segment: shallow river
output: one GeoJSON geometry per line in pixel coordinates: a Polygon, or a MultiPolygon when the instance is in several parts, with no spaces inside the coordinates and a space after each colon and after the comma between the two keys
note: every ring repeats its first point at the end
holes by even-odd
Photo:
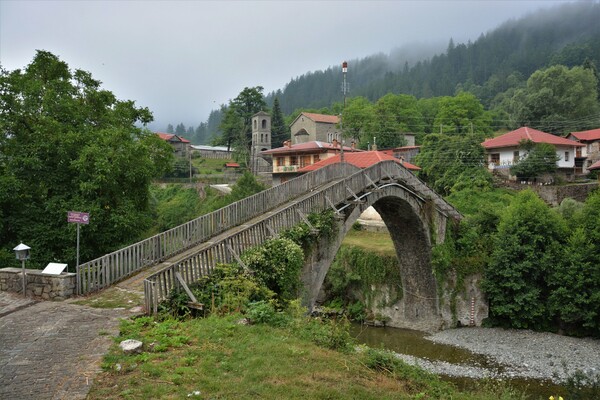
{"type": "MultiPolygon", "coordinates": [[[[435,343],[425,339],[426,333],[411,330],[395,328],[378,328],[357,324],[352,324],[351,333],[360,344],[365,344],[373,348],[382,348],[431,361],[443,361],[453,364],[458,364],[498,371],[502,371],[504,367],[483,355],[476,354],[464,349],[453,346],[435,343]]],[[[550,382],[531,379],[511,379],[507,381],[514,387],[528,394],[531,399],[548,399],[550,395],[566,395],[565,389],[550,382]]],[[[470,378],[442,377],[444,379],[450,381],[462,388],[468,388],[474,385],[476,381],[470,378]]]]}

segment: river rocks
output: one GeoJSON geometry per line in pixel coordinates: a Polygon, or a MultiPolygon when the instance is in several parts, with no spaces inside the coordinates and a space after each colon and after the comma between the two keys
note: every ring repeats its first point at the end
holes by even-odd
{"type": "MultiPolygon", "coordinates": [[[[566,378],[578,370],[585,371],[590,374],[598,374],[600,363],[600,341],[588,338],[577,338],[562,336],[550,333],[542,333],[525,330],[508,330],[497,328],[464,328],[442,331],[436,333],[426,338],[435,342],[464,348],[476,353],[485,355],[502,366],[501,371],[491,371],[492,376],[503,378],[511,378],[516,377],[551,380],[558,384],[563,383],[566,378]]],[[[432,370],[431,372],[457,376],[453,372],[460,371],[463,366],[453,366],[450,373],[432,370]]]]}

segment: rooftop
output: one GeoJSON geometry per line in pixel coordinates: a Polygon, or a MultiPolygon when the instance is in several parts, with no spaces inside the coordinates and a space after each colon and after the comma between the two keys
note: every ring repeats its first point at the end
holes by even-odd
{"type": "Polygon", "coordinates": [[[575,141],[551,134],[547,133],[527,127],[522,127],[518,129],[492,139],[488,139],[482,143],[482,146],[487,149],[509,147],[514,147],[518,146],[522,140],[529,140],[535,143],[548,143],[553,145],[572,146],[583,146],[583,145],[575,141]]]}
{"type": "Polygon", "coordinates": [[[579,140],[590,141],[596,140],[600,140],[600,128],[596,129],[577,132],[571,132],[571,134],[579,140]]]}
{"type": "MultiPolygon", "coordinates": [[[[410,163],[403,161],[379,151],[365,151],[361,152],[348,153],[344,154],[344,161],[360,168],[366,168],[383,161],[393,161],[404,166],[405,167],[410,170],[420,170],[420,168],[410,163]]],[[[316,170],[327,165],[338,163],[341,161],[341,154],[320,161],[314,164],[299,169],[298,172],[308,172],[316,170]]]]}
{"type": "Polygon", "coordinates": [[[160,132],[156,132],[157,135],[162,139],[166,141],[179,141],[185,143],[190,143],[190,141],[181,136],[173,134],[164,133],[160,132]]]}
{"type": "MultiPolygon", "coordinates": [[[[310,141],[310,142],[294,144],[290,146],[284,146],[273,149],[267,150],[260,153],[263,154],[269,154],[274,155],[296,153],[306,153],[325,152],[331,150],[340,151],[340,145],[335,146],[334,144],[325,142],[317,141],[310,141]]],[[[344,151],[353,152],[357,152],[361,151],[344,145],[344,151]]]]}

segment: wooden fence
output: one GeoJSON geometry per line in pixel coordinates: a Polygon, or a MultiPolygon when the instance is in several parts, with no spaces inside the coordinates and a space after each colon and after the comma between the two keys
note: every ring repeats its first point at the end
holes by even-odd
{"type": "MultiPolygon", "coordinates": [[[[170,292],[179,285],[175,277],[176,272],[180,273],[186,283],[191,283],[203,275],[211,273],[217,263],[232,263],[246,250],[262,243],[273,235],[291,227],[303,221],[302,216],[310,213],[323,211],[344,202],[355,194],[363,192],[384,179],[399,181],[423,201],[433,200],[438,211],[453,217],[460,216],[456,210],[405,168],[392,161],[385,161],[363,170],[356,170],[336,182],[319,188],[317,184],[306,188],[305,192],[312,190],[311,195],[299,201],[293,202],[276,213],[266,216],[259,221],[236,232],[224,239],[217,242],[209,243],[197,252],[150,276],[144,282],[145,304],[147,313],[157,313],[159,303],[167,298],[170,292]]],[[[302,176],[286,182],[294,186],[303,186],[302,176]]],[[[334,174],[331,174],[331,183],[334,174]]],[[[325,181],[324,177],[319,182],[325,181]]]]}
{"type": "Polygon", "coordinates": [[[105,288],[143,268],[153,265],[184,251],[219,234],[265,213],[315,188],[339,178],[356,172],[357,168],[349,164],[335,164],[304,175],[293,180],[266,190],[213,212],[129,246],[78,266],[77,271],[77,290],[80,295],[105,288]]]}

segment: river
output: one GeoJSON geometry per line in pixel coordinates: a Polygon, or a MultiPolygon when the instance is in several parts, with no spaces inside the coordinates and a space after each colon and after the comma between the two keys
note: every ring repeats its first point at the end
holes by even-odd
{"type": "MultiPolygon", "coordinates": [[[[412,330],[386,327],[371,327],[354,323],[351,328],[351,334],[361,344],[374,348],[383,348],[401,354],[415,357],[432,362],[443,362],[463,367],[473,367],[475,371],[480,370],[489,371],[496,375],[504,370],[504,366],[481,354],[477,354],[462,348],[433,342],[425,338],[427,333],[412,330]]],[[[508,382],[512,386],[528,395],[530,399],[542,399],[546,400],[552,395],[566,396],[566,389],[549,381],[535,379],[512,378],[503,380],[508,382]]],[[[452,382],[461,388],[468,389],[476,384],[477,379],[456,376],[440,375],[442,379],[452,382]]]]}

